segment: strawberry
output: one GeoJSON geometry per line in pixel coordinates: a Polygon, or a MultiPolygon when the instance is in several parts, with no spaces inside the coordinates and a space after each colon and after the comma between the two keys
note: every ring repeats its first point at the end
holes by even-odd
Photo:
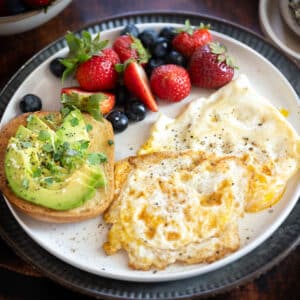
{"type": "Polygon", "coordinates": [[[84,89],[90,91],[104,90],[108,90],[112,89],[116,86],[118,75],[115,70],[114,65],[119,62],[118,56],[112,48],[108,48],[103,50],[101,55],[95,55],[85,62],[80,65],[76,73],[76,77],[78,81],[80,86],[84,89]]]}
{"type": "Polygon", "coordinates": [[[190,60],[188,68],[192,84],[199,87],[206,88],[219,88],[227,83],[232,80],[234,73],[234,68],[237,68],[234,65],[233,59],[227,55],[226,48],[218,43],[211,43],[199,48],[194,52],[190,60]]]}
{"type": "Polygon", "coordinates": [[[125,86],[128,90],[142,101],[150,110],[154,112],[158,110],[157,104],[151,91],[149,82],[145,71],[141,65],[135,61],[130,60],[125,64],[125,68],[123,76],[125,86]]]}
{"type": "Polygon", "coordinates": [[[168,65],[163,65],[156,68],[153,70],[150,81],[151,88],[154,94],[158,97],[162,99],[167,100],[171,102],[176,102],[180,101],[189,95],[191,88],[191,84],[188,72],[184,68],[180,66],[171,64],[166,64],[168,65]]]}
{"type": "Polygon", "coordinates": [[[176,35],[172,41],[172,44],[173,48],[179,52],[187,58],[189,58],[197,48],[202,46],[212,41],[212,37],[210,32],[209,30],[210,26],[209,25],[205,26],[202,22],[198,28],[193,29],[190,24],[189,20],[186,20],[184,28],[180,29],[178,34],[176,35]]]}
{"type": "Polygon", "coordinates": [[[24,0],[25,4],[26,4],[31,7],[36,8],[44,7],[50,5],[51,2],[53,2],[53,0],[24,0]]]}
{"type": "Polygon", "coordinates": [[[82,39],[69,32],[65,37],[69,48],[69,53],[67,57],[61,60],[61,62],[66,68],[63,74],[62,81],[71,74],[75,74],[81,88],[89,91],[108,90],[113,89],[117,83],[118,75],[114,68],[119,62],[119,58],[115,51],[111,48],[104,49],[108,43],[108,40],[102,41],[100,39],[100,34],[97,34],[94,39],[88,31],[82,31],[82,39]]]}
{"type": "Polygon", "coordinates": [[[127,60],[131,58],[133,58],[142,64],[146,64],[148,62],[149,56],[147,52],[139,39],[134,37],[131,35],[121,35],[115,40],[113,44],[113,48],[119,56],[121,63],[123,63],[127,60]]]}
{"type": "Polygon", "coordinates": [[[95,119],[100,120],[103,115],[109,113],[113,108],[115,104],[115,97],[113,94],[104,92],[88,92],[83,90],[78,87],[68,87],[61,90],[61,102],[64,107],[68,107],[72,108],[74,106],[78,108],[82,111],[89,112],[95,119]]]}

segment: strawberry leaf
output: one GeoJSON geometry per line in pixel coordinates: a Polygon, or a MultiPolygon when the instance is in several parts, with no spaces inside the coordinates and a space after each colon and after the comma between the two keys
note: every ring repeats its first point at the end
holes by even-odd
{"type": "Polygon", "coordinates": [[[223,62],[230,67],[237,69],[239,68],[236,66],[233,58],[227,54],[227,50],[225,46],[220,44],[221,43],[209,43],[209,47],[210,47],[212,53],[217,55],[217,59],[219,63],[223,63],[223,62]]]}
{"type": "Polygon", "coordinates": [[[185,24],[183,28],[179,28],[177,31],[178,33],[185,32],[191,35],[196,31],[194,30],[203,29],[207,29],[207,30],[211,29],[211,25],[209,24],[204,24],[202,21],[199,26],[195,28],[196,27],[191,26],[190,20],[187,19],[185,22],[185,24]]]}
{"type": "Polygon", "coordinates": [[[237,66],[233,57],[227,55],[225,60],[227,65],[235,69],[239,69],[239,67],[237,66]]]}
{"type": "Polygon", "coordinates": [[[209,43],[209,47],[210,47],[212,53],[215,54],[223,54],[227,51],[226,50],[225,46],[220,44],[221,43],[209,43]]]}
{"type": "Polygon", "coordinates": [[[69,94],[63,93],[61,96],[61,102],[63,105],[63,107],[72,109],[76,107],[81,110],[81,111],[90,113],[96,120],[100,121],[104,120],[101,112],[100,103],[107,99],[107,96],[102,93],[99,93],[91,95],[80,95],[76,93],[72,92],[69,94]]]}
{"type": "Polygon", "coordinates": [[[207,29],[207,30],[211,29],[211,25],[209,23],[207,24],[203,24],[205,23],[201,22],[198,28],[199,29],[207,29]]]}
{"type": "Polygon", "coordinates": [[[66,58],[60,61],[66,68],[65,72],[63,73],[62,80],[63,81],[69,76],[75,73],[78,66],[82,63],[90,59],[94,55],[98,55],[102,52],[99,52],[106,47],[108,43],[108,40],[101,41],[100,36],[100,32],[93,38],[91,34],[87,31],[82,31],[81,38],[77,36],[71,32],[68,32],[65,37],[69,50],[69,52],[66,58]]]}
{"type": "Polygon", "coordinates": [[[183,28],[179,28],[177,31],[178,33],[185,32],[191,35],[193,34],[194,30],[191,26],[190,22],[191,21],[187,19],[186,21],[185,19],[185,24],[183,28]]]}
{"type": "Polygon", "coordinates": [[[135,48],[138,54],[138,61],[140,64],[144,64],[147,63],[151,56],[147,50],[144,47],[140,39],[136,38],[132,36],[131,37],[133,40],[133,42],[131,46],[134,50],[135,48]]]}

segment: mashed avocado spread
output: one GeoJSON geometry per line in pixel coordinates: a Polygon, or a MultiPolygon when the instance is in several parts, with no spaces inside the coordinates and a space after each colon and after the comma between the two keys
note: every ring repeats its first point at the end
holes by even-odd
{"type": "Polygon", "coordinates": [[[69,112],[66,116],[59,118],[54,114],[49,114],[41,118],[34,114],[29,115],[26,127],[22,125],[18,128],[15,136],[10,138],[5,158],[5,172],[10,187],[16,195],[25,200],[38,205],[56,210],[69,210],[80,206],[86,201],[94,197],[97,189],[104,186],[106,181],[102,165],[106,160],[106,156],[100,152],[93,152],[89,151],[90,140],[88,131],[92,130],[91,124],[86,124],[80,111],[76,109],[69,112]]]}

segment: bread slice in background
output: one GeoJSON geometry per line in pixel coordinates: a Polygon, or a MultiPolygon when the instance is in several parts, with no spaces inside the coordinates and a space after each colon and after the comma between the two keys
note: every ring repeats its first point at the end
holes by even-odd
{"type": "MultiPolygon", "coordinates": [[[[112,201],[114,188],[114,176],[113,172],[114,164],[114,145],[108,142],[109,141],[114,139],[113,130],[111,124],[103,118],[103,122],[95,120],[91,115],[83,113],[83,116],[86,124],[91,124],[93,130],[89,131],[90,143],[89,149],[93,152],[102,152],[106,154],[108,160],[103,165],[104,172],[108,183],[103,187],[99,188],[95,196],[87,201],[81,206],[71,210],[59,211],[33,204],[16,196],[9,186],[6,177],[4,164],[6,151],[10,137],[14,136],[19,126],[22,125],[26,126],[27,118],[31,113],[26,113],[14,118],[3,127],[0,132],[0,190],[11,204],[26,214],[36,219],[48,222],[63,223],[82,221],[99,215],[104,212],[112,201]]],[[[49,114],[54,114],[56,118],[60,117],[60,112],[34,112],[39,117],[43,117],[49,114]]]]}

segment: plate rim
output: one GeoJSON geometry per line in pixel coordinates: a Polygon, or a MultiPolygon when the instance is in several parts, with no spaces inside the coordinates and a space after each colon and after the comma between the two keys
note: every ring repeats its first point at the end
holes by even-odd
{"type": "MultiPolygon", "coordinates": [[[[164,18],[163,22],[172,22],[166,19],[175,16],[182,18],[204,18],[219,23],[232,26],[239,30],[253,35],[257,38],[276,50],[288,60],[299,69],[299,68],[292,59],[279,49],[256,33],[244,27],[220,18],[211,17],[207,15],[195,13],[187,12],[161,11],[138,11],[131,13],[113,15],[109,17],[98,19],[100,20],[84,26],[75,31],[78,33],[85,29],[92,28],[102,23],[120,19],[128,19],[132,17],[137,17],[141,16],[150,17],[154,15],[164,18]]],[[[299,244],[300,240],[299,235],[290,246],[273,260],[266,263],[263,267],[248,275],[224,287],[220,287],[211,291],[207,291],[199,294],[180,296],[177,298],[213,295],[228,291],[234,286],[238,286],[246,282],[259,276],[268,270],[273,266],[278,263],[299,244]]],[[[15,242],[4,229],[0,225],[0,234],[3,238],[14,250],[20,256],[44,273],[47,277],[69,288],[94,296],[100,296],[108,298],[112,297],[112,294],[101,294],[81,288],[65,280],[64,282],[60,281],[63,278],[57,278],[49,269],[44,269],[39,266],[24,253],[18,247],[15,242]]],[[[61,37],[42,49],[28,60],[15,74],[8,82],[1,91],[0,98],[22,71],[32,63],[32,61],[41,56],[44,51],[48,50],[56,44],[63,42],[64,38],[61,37]]],[[[107,278],[107,280],[118,282],[121,281],[107,278]]],[[[23,233],[31,240],[24,231],[23,233]]],[[[146,23],[153,23],[153,21],[149,21],[146,23]]],[[[92,275],[101,278],[99,275],[92,275]]],[[[147,22],[138,22],[142,24],[147,22]]],[[[113,298],[119,298],[114,295],[113,298]]],[[[19,228],[23,232],[23,228],[19,228]]],[[[32,243],[37,244],[33,240],[32,243]]],[[[46,251],[51,256],[45,249],[41,250],[46,251]]],[[[296,88],[291,84],[294,89],[296,88]]],[[[86,271],[80,271],[84,273],[86,271]]],[[[3,204],[1,200],[1,205],[3,204]]],[[[282,224],[278,230],[281,228],[282,224]]],[[[196,277],[201,277],[201,275],[196,277]]]]}

